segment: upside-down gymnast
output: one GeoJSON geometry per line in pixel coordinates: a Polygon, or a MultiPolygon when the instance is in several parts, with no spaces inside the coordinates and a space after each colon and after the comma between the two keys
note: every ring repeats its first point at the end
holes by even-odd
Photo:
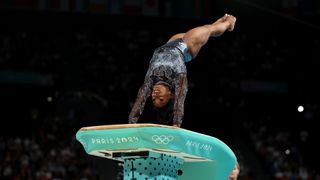
{"type": "Polygon", "coordinates": [[[159,123],[169,125],[180,127],[181,126],[184,113],[184,103],[188,88],[187,75],[187,71],[185,63],[190,61],[196,57],[202,47],[206,44],[210,37],[217,37],[222,35],[226,31],[233,31],[235,26],[236,18],[226,13],[225,15],[214,22],[214,23],[196,27],[184,33],[178,33],[171,37],[167,43],[155,49],[153,56],[151,60],[143,83],[139,90],[134,104],[129,115],[129,123],[137,123],[139,118],[143,111],[147,99],[151,94],[153,106],[160,111],[162,115],[158,116],[159,123]]]}

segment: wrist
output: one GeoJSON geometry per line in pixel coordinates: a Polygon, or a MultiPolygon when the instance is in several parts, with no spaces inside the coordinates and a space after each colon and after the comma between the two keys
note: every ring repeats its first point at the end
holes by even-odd
{"type": "Polygon", "coordinates": [[[129,117],[129,124],[136,124],[138,120],[138,117],[129,117]]]}

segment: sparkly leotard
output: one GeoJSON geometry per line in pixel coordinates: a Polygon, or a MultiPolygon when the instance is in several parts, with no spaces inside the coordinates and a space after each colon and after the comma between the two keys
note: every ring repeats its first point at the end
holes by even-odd
{"type": "Polygon", "coordinates": [[[148,70],[143,84],[140,88],[136,100],[129,116],[129,123],[136,123],[144,108],[146,100],[151,94],[153,85],[162,83],[168,86],[174,93],[173,121],[173,124],[181,125],[184,112],[184,102],[187,91],[187,71],[185,63],[191,61],[192,57],[186,45],[181,38],[176,40],[168,43],[156,49],[150,62],[148,70]]]}

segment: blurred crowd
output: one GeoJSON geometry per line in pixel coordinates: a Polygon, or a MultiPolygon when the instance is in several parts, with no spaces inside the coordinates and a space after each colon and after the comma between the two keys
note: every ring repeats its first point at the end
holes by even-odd
{"type": "Polygon", "coordinates": [[[91,158],[83,153],[83,149],[79,143],[75,139],[72,129],[66,125],[61,118],[50,118],[43,120],[41,124],[36,124],[40,127],[36,129],[28,129],[31,127],[25,127],[27,131],[20,135],[4,136],[0,138],[0,178],[4,180],[31,180],[35,179],[40,180],[60,180],[64,179],[77,180],[90,180],[99,179],[99,174],[93,163],[91,158]]]}

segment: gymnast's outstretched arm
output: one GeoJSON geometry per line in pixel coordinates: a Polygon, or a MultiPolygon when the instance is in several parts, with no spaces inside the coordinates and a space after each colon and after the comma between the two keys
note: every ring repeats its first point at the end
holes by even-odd
{"type": "Polygon", "coordinates": [[[179,127],[180,127],[182,123],[182,119],[184,115],[184,103],[185,99],[188,89],[188,84],[187,75],[185,74],[179,74],[175,80],[175,92],[174,99],[175,97],[173,112],[174,117],[173,118],[173,125],[179,127]]]}
{"type": "Polygon", "coordinates": [[[129,122],[130,124],[134,123],[138,123],[137,122],[144,109],[147,98],[151,95],[152,80],[149,74],[151,74],[148,72],[142,85],[139,89],[138,94],[135,101],[131,111],[129,115],[129,122]]]}

